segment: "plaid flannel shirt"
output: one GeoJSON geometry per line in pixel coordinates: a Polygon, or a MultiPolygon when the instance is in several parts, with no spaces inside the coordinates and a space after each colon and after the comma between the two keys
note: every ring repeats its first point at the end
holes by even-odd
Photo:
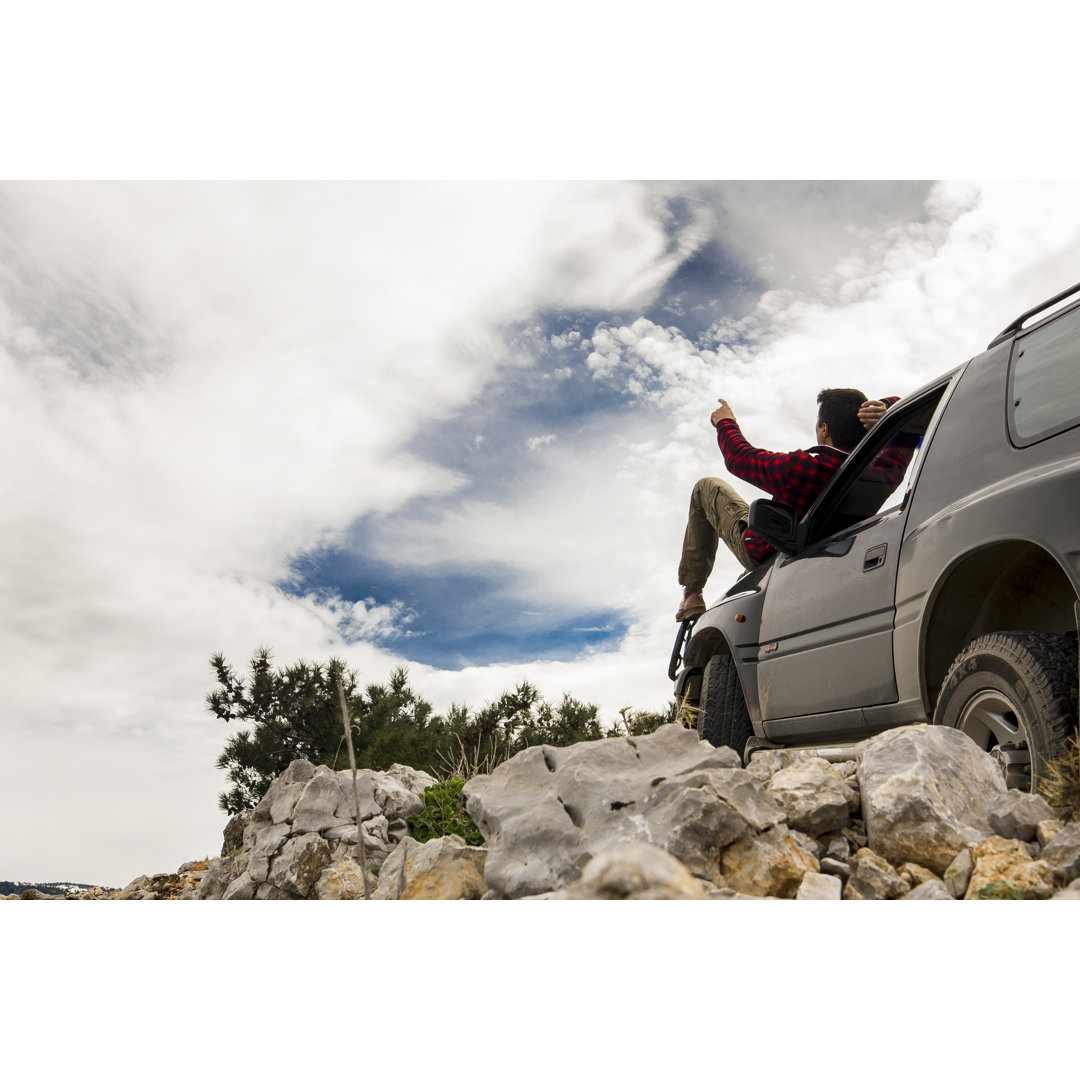
{"type": "MultiPolygon", "coordinates": [[[[807,450],[778,453],[761,450],[750,445],[743,436],[736,421],[724,418],[716,426],[718,443],[728,470],[731,474],[763,490],[776,500],[794,508],[800,520],[848,456],[847,452],[833,447],[820,445],[807,450]]],[[[776,550],[757,534],[748,529],[744,535],[744,548],[754,564],[763,563],[776,550]]],[[[898,401],[898,396],[879,399],[889,406],[898,401]]]]}

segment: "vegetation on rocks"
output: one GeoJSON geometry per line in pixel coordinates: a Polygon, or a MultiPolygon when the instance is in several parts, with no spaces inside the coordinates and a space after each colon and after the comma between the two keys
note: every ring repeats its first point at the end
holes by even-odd
{"type": "Polygon", "coordinates": [[[469,846],[481,846],[484,842],[483,836],[466,809],[464,796],[462,790],[466,779],[461,776],[456,776],[426,789],[423,794],[425,808],[421,813],[410,818],[408,822],[414,839],[421,843],[441,836],[452,835],[461,836],[469,846]]]}
{"type": "Polygon", "coordinates": [[[527,747],[541,744],[563,746],[613,735],[642,735],[674,719],[675,703],[663,713],[623,709],[622,726],[605,729],[598,718],[599,707],[566,695],[557,703],[546,701],[535,687],[526,681],[477,710],[453,703],[444,716],[410,687],[406,667],[393,670],[386,684],[373,683],[361,688],[359,674],[335,657],[323,664],[302,660],[282,668],[275,667],[271,650],[263,646],[254,652],[246,676],[237,673],[220,653],[209,660],[218,685],[205,699],[208,710],[223,721],[243,725],[227,742],[215,765],[225,772],[232,786],[218,797],[221,810],[231,815],[256,806],[273,780],[297,758],[338,770],[348,761],[334,672],[340,670],[350,721],[358,769],[385,770],[397,762],[447,780],[485,773],[527,747]]]}
{"type": "Polygon", "coordinates": [[[1066,822],[1080,822],[1080,739],[1075,734],[1067,741],[1064,751],[1048,765],[1046,777],[1042,780],[1041,791],[1060,819],[1066,822]]]}

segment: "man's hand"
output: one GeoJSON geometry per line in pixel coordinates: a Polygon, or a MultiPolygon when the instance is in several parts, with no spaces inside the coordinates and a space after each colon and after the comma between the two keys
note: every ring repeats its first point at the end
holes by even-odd
{"type": "Polygon", "coordinates": [[[734,414],[724,399],[717,399],[721,407],[713,411],[710,417],[711,422],[714,427],[722,420],[726,419],[735,420],[734,414]]]}
{"type": "Polygon", "coordinates": [[[857,414],[859,420],[867,430],[871,429],[881,418],[887,410],[888,406],[880,400],[868,400],[862,404],[857,414]]]}

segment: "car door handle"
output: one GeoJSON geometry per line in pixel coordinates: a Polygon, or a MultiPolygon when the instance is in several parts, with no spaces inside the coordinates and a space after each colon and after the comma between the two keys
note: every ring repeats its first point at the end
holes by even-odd
{"type": "Polygon", "coordinates": [[[863,569],[864,572],[877,568],[883,565],[885,561],[887,548],[887,544],[881,544],[867,550],[864,558],[863,569]]]}

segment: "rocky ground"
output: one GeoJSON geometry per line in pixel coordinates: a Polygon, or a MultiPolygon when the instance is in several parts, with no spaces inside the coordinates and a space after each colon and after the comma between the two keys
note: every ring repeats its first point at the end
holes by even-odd
{"type": "MultiPolygon", "coordinates": [[[[435,778],[404,766],[358,773],[367,893],[371,899],[1080,899],[1080,823],[1063,823],[1042,797],[1006,790],[999,770],[965,735],[951,729],[921,725],[887,732],[857,745],[849,760],[831,761],[808,751],[759,752],[744,769],[732,750],[712,747],[681,726],[669,725],[648,736],[587,742],[564,748],[533,747],[465,785],[466,803],[486,842],[474,848],[452,834],[419,844],[409,833],[408,819],[423,809],[422,792],[435,778]]],[[[364,899],[365,877],[358,855],[352,775],[297,760],[275,780],[259,806],[230,820],[220,858],[184,864],[175,873],[138,878],[122,890],[78,896],[82,899],[364,899]]]]}

